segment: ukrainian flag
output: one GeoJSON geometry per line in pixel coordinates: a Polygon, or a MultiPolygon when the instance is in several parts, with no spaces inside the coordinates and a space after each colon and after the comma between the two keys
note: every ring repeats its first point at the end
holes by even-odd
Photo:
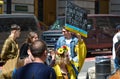
{"type": "Polygon", "coordinates": [[[65,29],[66,29],[72,32],[76,33],[80,33],[82,36],[87,37],[87,32],[84,30],[77,27],[73,26],[69,24],[65,24],[65,29]]]}

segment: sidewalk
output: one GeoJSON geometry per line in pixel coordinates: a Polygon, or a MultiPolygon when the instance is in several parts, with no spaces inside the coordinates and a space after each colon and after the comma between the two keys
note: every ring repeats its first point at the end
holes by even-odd
{"type": "Polygon", "coordinates": [[[78,76],[78,79],[86,79],[87,75],[87,72],[80,72],[78,76]]]}
{"type": "MultiPolygon", "coordinates": [[[[78,76],[78,79],[95,79],[95,63],[95,57],[93,58],[87,58],[85,61],[86,63],[83,65],[83,69],[86,68],[86,65],[89,65],[90,65],[90,67],[88,66],[87,67],[87,69],[83,71],[80,72],[78,76]],[[91,61],[93,61],[92,64],[93,62],[94,64],[94,65],[91,65],[91,64],[91,63],[88,64],[86,64],[87,62],[91,62],[91,61]]],[[[113,70],[113,62],[111,58],[111,71],[112,73],[113,70]]],[[[112,58],[110,57],[112,56],[106,56],[108,57],[112,58]]]]}

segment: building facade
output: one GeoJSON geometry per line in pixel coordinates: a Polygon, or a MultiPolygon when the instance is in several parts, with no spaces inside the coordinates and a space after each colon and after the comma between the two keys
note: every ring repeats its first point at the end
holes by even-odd
{"type": "MultiPolygon", "coordinates": [[[[41,22],[42,22],[47,25],[49,25],[53,24],[54,21],[60,16],[64,16],[65,14],[66,2],[67,0],[1,0],[4,1],[3,13],[7,14],[20,13],[31,14],[35,14],[41,22]]],[[[89,12],[87,13],[94,14],[109,14],[107,13],[116,14],[120,14],[120,9],[118,8],[120,5],[120,0],[68,0],[70,1],[75,4],[81,7],[86,9],[89,12]]]]}
{"type": "Polygon", "coordinates": [[[120,0],[110,0],[110,2],[109,7],[110,5],[109,13],[112,14],[116,14],[120,15],[120,7],[119,9],[120,5],[120,0]]]}
{"type": "Polygon", "coordinates": [[[4,0],[4,13],[8,14],[17,13],[21,13],[34,14],[34,0],[4,0]]]}
{"type": "MultiPolygon", "coordinates": [[[[95,0],[71,0],[71,2],[79,6],[80,7],[84,8],[89,11],[87,12],[93,14],[95,13],[95,0]]],[[[58,0],[57,3],[57,16],[61,16],[64,15],[65,11],[66,4],[66,0],[58,0]]]]}

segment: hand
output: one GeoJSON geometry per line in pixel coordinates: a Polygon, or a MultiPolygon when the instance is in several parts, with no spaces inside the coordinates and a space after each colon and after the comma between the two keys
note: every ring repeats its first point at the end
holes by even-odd
{"type": "Polygon", "coordinates": [[[81,34],[77,33],[76,35],[79,41],[83,41],[82,37],[81,39],[81,34]]]}
{"type": "Polygon", "coordinates": [[[51,51],[50,53],[52,57],[52,60],[55,60],[55,55],[56,57],[55,51],[51,51]]]}
{"type": "Polygon", "coordinates": [[[25,65],[32,62],[32,60],[30,56],[26,57],[24,61],[24,65],[25,65]]]}

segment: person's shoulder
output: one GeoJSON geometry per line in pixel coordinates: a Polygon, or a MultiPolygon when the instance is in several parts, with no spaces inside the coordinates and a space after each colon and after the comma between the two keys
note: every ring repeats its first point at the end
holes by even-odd
{"type": "Polygon", "coordinates": [[[115,43],[115,49],[117,49],[120,44],[120,39],[119,41],[115,43]]]}
{"type": "Polygon", "coordinates": [[[9,36],[7,39],[6,37],[5,43],[8,43],[6,44],[11,43],[12,43],[12,40],[9,36]]]}
{"type": "Polygon", "coordinates": [[[72,40],[73,40],[77,42],[78,40],[78,38],[74,36],[73,35],[72,40]]]}
{"type": "Polygon", "coordinates": [[[116,32],[118,33],[115,33],[114,37],[120,35],[120,32],[116,32]]]}
{"type": "Polygon", "coordinates": [[[25,67],[26,66],[23,66],[19,68],[14,70],[15,75],[16,74],[20,74],[22,72],[25,67]]]}
{"type": "Polygon", "coordinates": [[[53,68],[52,67],[45,64],[44,65],[45,68],[43,68],[49,71],[53,71],[53,68]]]}
{"type": "Polygon", "coordinates": [[[64,38],[66,37],[62,36],[60,37],[58,38],[60,39],[64,38]]]}
{"type": "Polygon", "coordinates": [[[30,45],[27,43],[23,43],[21,47],[28,47],[30,45]]]}
{"type": "Polygon", "coordinates": [[[114,44],[116,45],[120,45],[120,39],[119,41],[114,44]]]}
{"type": "Polygon", "coordinates": [[[8,38],[7,37],[5,41],[11,41],[13,39],[9,37],[8,38]]]}
{"type": "MultiPolygon", "coordinates": [[[[54,69],[51,67],[45,64],[39,64],[40,69],[41,67],[40,71],[41,71],[41,69],[43,74],[45,72],[46,74],[46,71],[49,73],[53,72],[52,73],[54,72],[54,69]]],[[[42,72],[38,72],[40,73],[42,72]]]]}
{"type": "Polygon", "coordinates": [[[64,40],[65,38],[66,37],[62,36],[57,39],[59,40],[64,40]]]}

